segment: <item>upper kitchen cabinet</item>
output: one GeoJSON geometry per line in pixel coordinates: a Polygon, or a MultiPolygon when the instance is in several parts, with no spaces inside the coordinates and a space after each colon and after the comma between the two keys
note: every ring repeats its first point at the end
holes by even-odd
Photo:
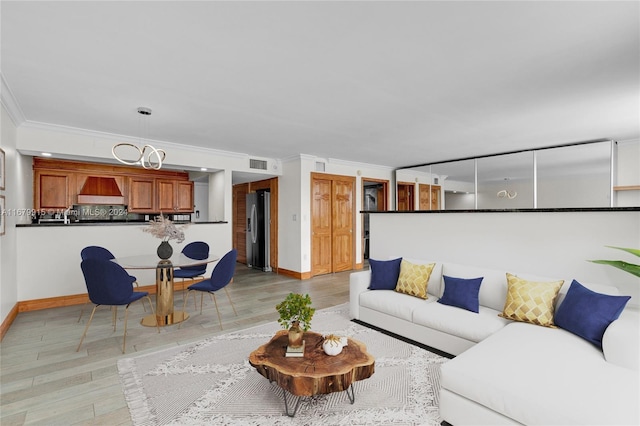
{"type": "Polygon", "coordinates": [[[152,213],[156,212],[155,203],[155,192],[156,184],[154,178],[138,177],[130,177],[128,181],[129,185],[128,192],[128,211],[135,213],[152,213]]]}
{"type": "Polygon", "coordinates": [[[194,186],[192,181],[186,181],[163,179],[157,179],[158,209],[164,213],[189,213],[193,212],[193,190],[194,186]]]}
{"type": "Polygon", "coordinates": [[[187,172],[167,170],[146,170],[142,168],[51,159],[34,158],[34,208],[48,210],[66,209],[75,204],[126,204],[131,213],[192,213],[194,202],[194,185],[187,172]]]}
{"type": "Polygon", "coordinates": [[[75,174],[63,171],[39,170],[34,171],[34,208],[37,210],[64,210],[70,207],[74,202],[73,198],[75,187],[75,174]]]}

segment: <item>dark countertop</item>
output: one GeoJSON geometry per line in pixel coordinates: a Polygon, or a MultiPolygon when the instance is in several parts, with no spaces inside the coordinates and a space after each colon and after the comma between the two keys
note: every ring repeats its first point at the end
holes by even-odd
{"type": "MultiPolygon", "coordinates": [[[[84,222],[73,222],[65,225],[63,222],[52,222],[24,224],[16,224],[16,227],[66,227],[73,226],[71,227],[84,226],[114,226],[143,225],[147,225],[149,222],[128,222],[124,221],[104,222],[95,222],[88,221],[84,222]]],[[[208,222],[173,222],[178,225],[182,225],[186,224],[190,225],[211,224],[224,224],[229,223],[226,221],[212,221],[208,222]]]]}

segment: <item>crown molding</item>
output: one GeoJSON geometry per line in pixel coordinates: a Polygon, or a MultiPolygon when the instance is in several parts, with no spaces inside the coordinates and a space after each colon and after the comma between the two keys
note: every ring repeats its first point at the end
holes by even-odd
{"type": "Polygon", "coordinates": [[[99,138],[111,143],[130,143],[134,144],[147,143],[157,148],[164,148],[218,156],[230,158],[250,158],[249,154],[226,151],[172,142],[148,139],[86,129],[47,123],[30,121],[25,121],[22,127],[26,129],[31,129],[63,133],[93,138],[99,138]]]}
{"type": "Polygon", "coordinates": [[[10,88],[3,74],[0,72],[0,102],[4,107],[13,123],[17,127],[22,125],[26,120],[23,112],[13,93],[10,88]]]}
{"type": "Polygon", "coordinates": [[[346,166],[355,168],[359,168],[378,169],[386,171],[393,171],[397,168],[387,166],[358,162],[346,160],[337,159],[333,158],[328,158],[326,162],[333,164],[346,166]]]}

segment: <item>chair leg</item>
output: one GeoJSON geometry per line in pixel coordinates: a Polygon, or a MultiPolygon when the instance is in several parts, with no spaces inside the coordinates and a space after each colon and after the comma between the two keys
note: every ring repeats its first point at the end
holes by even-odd
{"type": "Polygon", "coordinates": [[[235,307],[231,299],[227,289],[228,288],[224,287],[225,292],[228,298],[231,305],[236,316],[238,316],[238,315],[236,311],[235,307]]]}
{"type": "MultiPolygon", "coordinates": [[[[189,292],[193,291],[191,290],[187,290],[186,298],[183,293],[183,307],[182,311],[184,312],[186,310],[186,306],[188,299],[189,292]]],[[[179,329],[180,329],[183,322],[180,322],[178,328],[179,329]]],[[[194,295],[194,300],[195,298],[195,293],[194,295]]]]}
{"type": "MultiPolygon", "coordinates": [[[[139,283],[136,281],[133,282],[133,283],[135,287],[139,287],[139,283]]],[[[144,312],[146,312],[146,308],[143,302],[142,304],[144,312]]]]}
{"type": "Polygon", "coordinates": [[[215,305],[221,329],[221,330],[223,329],[221,320],[221,316],[218,308],[217,299],[214,293],[209,293],[213,295],[213,298],[215,305]]]}
{"type": "Polygon", "coordinates": [[[87,299],[83,305],[81,309],[81,311],[77,322],[79,323],[83,315],[84,310],[86,306],[89,301],[88,297],[87,299]]]}
{"type": "Polygon", "coordinates": [[[117,315],[117,306],[112,306],[111,308],[113,315],[112,321],[113,325],[113,329],[114,333],[116,331],[117,315]]]}
{"type": "Polygon", "coordinates": [[[202,291],[201,293],[201,299],[200,314],[202,314],[203,304],[203,297],[204,293],[202,291]]]}
{"type": "Polygon", "coordinates": [[[148,301],[153,315],[156,320],[156,322],[157,332],[160,333],[159,325],[157,316],[155,315],[155,311],[153,308],[151,299],[149,295],[146,296],[146,297],[148,301]]]}
{"type": "Polygon", "coordinates": [[[89,327],[94,315],[96,310],[99,305],[95,305],[93,309],[88,322],[85,328],[79,344],[76,350],[76,352],[78,352],[80,348],[87,333],[87,331],[89,327]]]}
{"type": "Polygon", "coordinates": [[[122,350],[123,354],[125,353],[126,343],[127,324],[128,312],[129,303],[125,308],[124,328],[123,341],[123,348],[122,350]]]}

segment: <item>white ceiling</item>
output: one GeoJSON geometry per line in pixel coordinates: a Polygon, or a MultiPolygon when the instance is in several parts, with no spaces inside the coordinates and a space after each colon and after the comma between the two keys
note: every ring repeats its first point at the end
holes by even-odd
{"type": "Polygon", "coordinates": [[[396,167],[602,138],[625,140],[640,137],[640,2],[601,1],[445,2],[432,1],[344,2],[241,2],[203,1],[19,2],[1,1],[1,72],[26,122],[46,123],[123,135],[140,136],[137,108],[144,105],[153,109],[148,138],[274,158],[286,158],[298,153],[396,167]]]}

